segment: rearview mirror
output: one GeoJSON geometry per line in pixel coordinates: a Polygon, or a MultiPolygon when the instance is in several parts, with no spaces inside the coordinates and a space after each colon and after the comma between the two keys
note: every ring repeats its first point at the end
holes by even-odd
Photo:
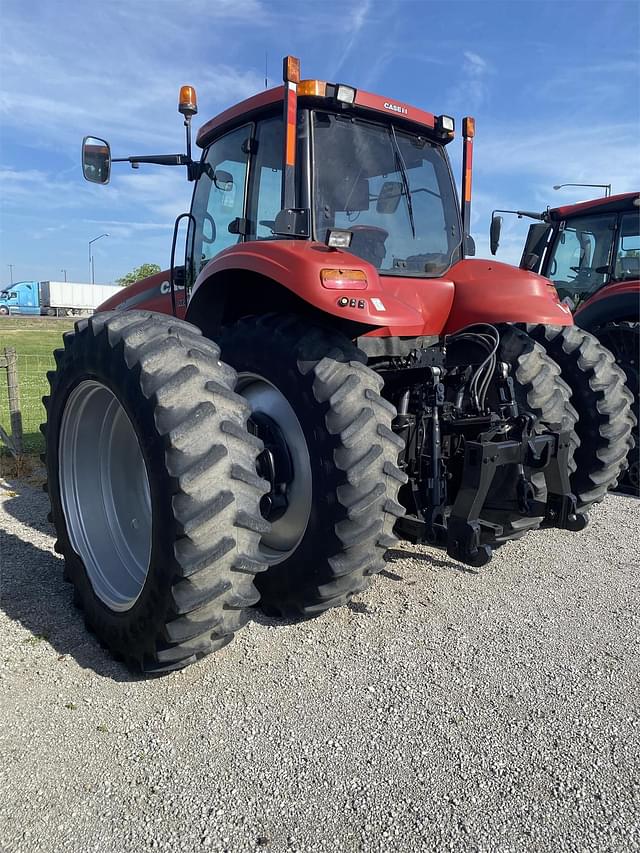
{"type": "Polygon", "coordinates": [[[501,230],[503,219],[501,216],[493,216],[491,221],[490,232],[490,248],[492,255],[496,255],[499,245],[501,230]]]}
{"type": "Polygon", "coordinates": [[[233,187],[233,175],[227,171],[219,170],[215,170],[214,175],[213,182],[218,189],[224,192],[230,191],[233,187]]]}
{"type": "Polygon", "coordinates": [[[87,181],[102,184],[107,184],[110,178],[111,160],[110,146],[104,139],[88,136],[83,139],[82,150],[82,164],[84,177],[87,181]]]}
{"type": "Polygon", "coordinates": [[[380,191],[376,204],[376,213],[391,214],[397,210],[403,190],[403,186],[401,182],[391,181],[385,181],[380,191]]]}

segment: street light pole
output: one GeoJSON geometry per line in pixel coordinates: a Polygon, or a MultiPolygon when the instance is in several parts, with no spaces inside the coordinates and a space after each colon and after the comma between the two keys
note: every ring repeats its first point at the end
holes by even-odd
{"type": "Polygon", "coordinates": [[[61,269],[61,273],[62,271],[64,275],[64,281],[67,282],[67,270],[65,269],[61,269]]]}
{"type": "Polygon", "coordinates": [[[582,187],[601,188],[605,189],[605,197],[610,197],[612,188],[610,184],[601,184],[579,183],[565,183],[558,185],[554,185],[553,189],[558,190],[564,187],[582,187]]]}
{"type": "Polygon", "coordinates": [[[110,235],[108,233],[104,233],[88,241],[89,253],[89,271],[91,279],[91,284],[95,283],[93,259],[91,245],[95,242],[103,237],[107,237],[110,235]]]}

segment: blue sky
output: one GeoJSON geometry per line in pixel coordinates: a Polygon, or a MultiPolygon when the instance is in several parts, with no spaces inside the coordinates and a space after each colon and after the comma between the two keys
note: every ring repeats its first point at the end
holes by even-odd
{"type": "MultiPolygon", "coordinates": [[[[270,85],[278,84],[283,54],[301,56],[303,76],[345,82],[437,113],[476,115],[477,129],[474,164],[473,232],[480,256],[488,255],[488,221],[493,207],[535,209],[591,196],[588,190],[553,191],[552,185],[566,181],[612,183],[614,193],[640,189],[640,5],[634,0],[472,2],[409,0],[353,0],[336,3],[253,0],[108,0],[101,4],[66,0],[3,0],[0,22],[0,285],[7,284],[12,263],[14,280],[50,279],[89,280],[87,241],[105,231],[111,235],[94,244],[96,281],[109,282],[146,261],[168,266],[173,219],[189,206],[191,189],[181,168],[118,166],[108,188],[87,184],[80,175],[80,141],[87,132],[110,139],[114,155],[182,152],[184,135],[176,104],[180,84],[196,86],[200,109],[195,128],[222,109],[264,87],[264,63],[267,50],[270,85]]],[[[527,225],[509,217],[498,259],[517,262],[527,225]]],[[[460,139],[449,148],[457,178],[460,173],[460,139]]]]}

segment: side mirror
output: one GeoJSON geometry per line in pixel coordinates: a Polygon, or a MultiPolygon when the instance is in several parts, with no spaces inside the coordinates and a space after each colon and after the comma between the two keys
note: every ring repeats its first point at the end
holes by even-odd
{"type": "Polygon", "coordinates": [[[227,171],[217,170],[214,173],[213,181],[216,187],[223,192],[227,192],[233,189],[233,175],[227,171]]]}
{"type": "Polygon", "coordinates": [[[82,164],[84,177],[87,181],[102,184],[107,184],[110,178],[111,160],[110,146],[104,139],[88,136],[83,139],[82,150],[82,164]]]}
{"type": "Polygon", "coordinates": [[[499,245],[501,230],[503,219],[501,216],[493,216],[491,221],[490,232],[490,248],[492,255],[496,255],[499,245]]]}
{"type": "Polygon", "coordinates": [[[376,213],[391,214],[395,212],[398,208],[403,191],[403,186],[401,182],[391,181],[385,181],[380,191],[376,204],[376,213]]]}

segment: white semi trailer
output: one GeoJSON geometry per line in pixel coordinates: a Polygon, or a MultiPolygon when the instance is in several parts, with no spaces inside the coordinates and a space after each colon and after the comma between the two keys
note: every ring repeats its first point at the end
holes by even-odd
{"type": "Polygon", "coordinates": [[[103,302],[121,289],[116,285],[102,285],[86,283],[46,281],[25,281],[16,283],[0,293],[0,314],[18,314],[64,316],[91,314],[103,302]]]}

